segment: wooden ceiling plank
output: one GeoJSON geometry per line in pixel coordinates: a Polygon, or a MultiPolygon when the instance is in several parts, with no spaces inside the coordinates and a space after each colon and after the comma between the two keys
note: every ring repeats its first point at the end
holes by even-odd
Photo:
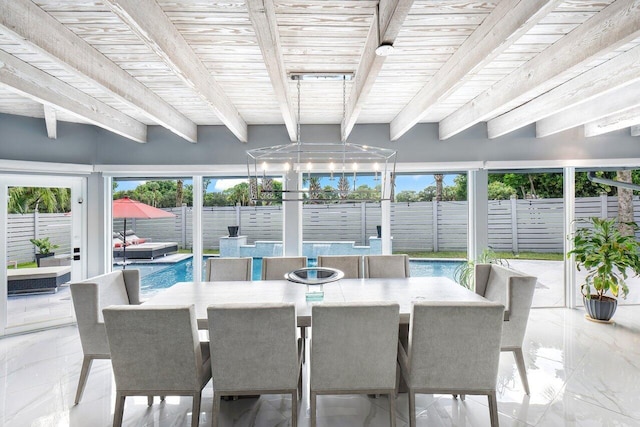
{"type": "Polygon", "coordinates": [[[0,28],[15,39],[45,55],[58,66],[95,84],[120,101],[140,111],[155,122],[169,129],[183,138],[194,142],[197,138],[197,126],[191,121],[130,75],[108,59],[97,50],[29,0],[13,0],[9,1],[0,1],[0,28]]]}
{"type": "Polygon", "coordinates": [[[562,0],[546,0],[542,2],[533,2],[525,0],[506,0],[499,3],[483,22],[466,40],[462,45],[405,107],[401,111],[391,123],[390,128],[390,134],[391,140],[397,140],[416,124],[424,118],[434,106],[450,96],[468,80],[474,73],[482,69],[510,47],[517,40],[533,27],[559,4],[562,0]]]}
{"type": "MultiPolygon", "coordinates": [[[[579,104],[618,88],[640,80],[640,45],[603,63],[554,88],[521,106],[513,109],[487,122],[488,138],[495,138],[560,112],[575,105],[579,104]]],[[[548,135],[545,130],[539,137],[548,135]]],[[[555,126],[549,126],[550,132],[555,126]]],[[[559,122],[556,117],[553,121],[559,122]]],[[[577,124],[580,125],[588,121],[577,124]]]]}
{"type": "Polygon", "coordinates": [[[623,86],[597,97],[573,106],[565,110],[540,120],[536,124],[536,136],[540,138],[552,135],[563,131],[569,129],[616,114],[620,113],[633,108],[640,107],[640,97],[637,96],[640,91],[640,83],[634,83],[634,84],[623,86]]]}
{"type": "Polygon", "coordinates": [[[288,82],[278,30],[274,5],[272,0],[246,0],[250,18],[253,25],[267,71],[288,133],[291,141],[296,141],[298,136],[296,115],[291,95],[288,89],[288,82]]]}
{"type": "Polygon", "coordinates": [[[374,12],[374,18],[369,29],[362,56],[355,74],[355,80],[349,94],[344,116],[341,126],[341,141],[346,141],[356,123],[368,96],[379,74],[386,57],[376,55],[375,49],[382,44],[393,44],[412,5],[414,0],[382,0],[379,5],[379,14],[374,12]]]}
{"type": "Polygon", "coordinates": [[[247,125],[225,92],[191,48],[185,39],[154,0],[105,0],[105,4],[127,24],[136,35],[155,52],[184,83],[198,94],[211,108],[216,115],[240,141],[247,142],[247,125]]]}
{"type": "Polygon", "coordinates": [[[45,122],[48,138],[53,139],[57,139],[57,125],[56,110],[48,104],[44,104],[43,106],[45,122]]]}
{"type": "Polygon", "coordinates": [[[451,137],[481,121],[493,118],[552,88],[550,80],[572,73],[576,68],[588,63],[599,56],[612,51],[640,35],[640,0],[618,0],[591,18],[514,72],[440,122],[440,139],[446,139],[451,137]]]}
{"type": "Polygon", "coordinates": [[[102,128],[138,142],[146,142],[147,129],[145,125],[52,76],[0,50],[0,84],[6,87],[10,90],[42,104],[73,115],[102,128]]]}
{"type": "Polygon", "coordinates": [[[640,125],[640,107],[637,107],[588,123],[584,125],[584,131],[585,137],[592,137],[629,127],[640,125]]]}

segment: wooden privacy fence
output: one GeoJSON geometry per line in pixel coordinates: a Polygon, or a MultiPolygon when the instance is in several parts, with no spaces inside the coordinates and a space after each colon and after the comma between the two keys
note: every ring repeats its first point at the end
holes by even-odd
{"type": "MultiPolygon", "coordinates": [[[[516,252],[563,252],[565,239],[563,227],[564,209],[563,199],[536,199],[528,200],[513,199],[509,200],[489,201],[489,244],[494,250],[516,252]]],[[[391,203],[391,230],[394,251],[454,251],[467,250],[468,202],[438,202],[391,203]]],[[[353,241],[358,245],[368,245],[368,237],[376,235],[376,225],[381,224],[381,211],[379,202],[329,205],[303,205],[303,233],[305,241],[353,241]]],[[[283,206],[237,207],[203,207],[203,227],[202,240],[204,249],[218,249],[219,237],[228,235],[227,226],[239,225],[241,234],[247,236],[248,244],[260,240],[282,241],[283,206]]],[[[56,252],[69,253],[70,217],[64,214],[28,214],[24,215],[9,215],[8,230],[8,259],[20,262],[33,261],[35,251],[28,239],[35,237],[50,237],[53,242],[61,246],[56,252]]],[[[183,248],[193,247],[192,224],[192,208],[185,206],[166,210],[176,214],[174,218],[142,220],[129,219],[126,228],[134,229],[139,237],[159,241],[175,241],[183,248]]],[[[604,196],[576,199],[576,218],[617,217],[617,198],[604,196]]],[[[640,200],[634,200],[635,221],[640,223],[640,200]]],[[[123,225],[122,220],[114,220],[113,229],[121,232],[123,225]]]]}

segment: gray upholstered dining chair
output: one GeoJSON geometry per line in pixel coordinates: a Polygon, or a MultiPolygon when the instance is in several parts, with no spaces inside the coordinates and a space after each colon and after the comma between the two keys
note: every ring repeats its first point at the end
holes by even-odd
{"type": "Polygon", "coordinates": [[[320,255],[317,259],[317,263],[318,267],[328,267],[337,269],[343,272],[346,279],[355,278],[360,278],[364,277],[363,270],[363,261],[362,256],[358,255],[340,256],[334,256],[320,255]]]}
{"type": "Polygon", "coordinates": [[[413,302],[410,320],[410,339],[407,349],[398,343],[398,360],[408,388],[410,427],[416,427],[415,393],[436,394],[479,394],[488,396],[490,414],[492,427],[497,427],[498,421],[496,390],[500,349],[500,343],[504,306],[493,302],[413,302]]]}
{"type": "Polygon", "coordinates": [[[208,257],[206,264],[206,281],[248,281],[252,280],[252,258],[249,257],[233,258],[208,257]]]}
{"type": "Polygon", "coordinates": [[[525,393],[529,396],[530,392],[522,347],[535,288],[537,281],[536,277],[526,275],[508,268],[493,264],[476,264],[475,269],[475,289],[476,293],[490,300],[498,302],[505,306],[504,322],[502,332],[501,350],[513,352],[525,393]]]}
{"type": "Polygon", "coordinates": [[[409,259],[408,255],[402,254],[398,254],[394,255],[372,255],[364,256],[364,278],[405,278],[410,277],[409,259]]]}
{"type": "Polygon", "coordinates": [[[284,280],[284,275],[292,270],[303,268],[307,266],[307,257],[264,257],[262,260],[262,269],[261,276],[262,280],[284,280]]]}
{"type": "Polygon", "coordinates": [[[297,426],[298,403],[302,392],[302,341],[296,337],[296,312],[294,303],[276,304],[229,304],[208,306],[208,316],[212,373],[214,394],[213,403],[212,426],[217,427],[220,410],[220,400],[222,396],[228,396],[264,394],[291,394],[291,426],[297,426]]]}
{"type": "Polygon", "coordinates": [[[110,305],[140,304],[140,276],[138,270],[120,270],[94,277],[81,282],[72,283],[70,286],[75,313],[84,356],[75,400],[75,404],[79,403],[82,397],[90,370],[94,359],[109,359],[110,355],[107,337],[102,316],[102,309],[110,305]]]}
{"type": "Polygon", "coordinates": [[[329,394],[385,394],[389,395],[390,425],[395,427],[395,401],[399,307],[398,303],[376,302],[358,304],[336,303],[325,303],[312,306],[312,324],[310,372],[310,404],[311,426],[316,427],[316,395],[329,394]]]}
{"type": "Polygon", "coordinates": [[[211,378],[211,367],[208,344],[200,344],[194,306],[143,306],[113,306],[105,308],[103,312],[108,339],[116,386],[116,397],[113,426],[118,427],[122,425],[122,421],[126,396],[164,396],[168,395],[193,396],[191,427],[197,427],[199,423],[201,395],[201,391],[211,378]]]}

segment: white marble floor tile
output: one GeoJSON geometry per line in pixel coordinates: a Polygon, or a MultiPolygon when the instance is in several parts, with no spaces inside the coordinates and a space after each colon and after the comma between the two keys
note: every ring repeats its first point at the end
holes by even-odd
{"type": "MultiPolygon", "coordinates": [[[[640,426],[640,306],[625,306],[618,309],[614,324],[604,325],[586,321],[582,310],[554,309],[532,309],[525,345],[525,353],[531,396],[525,395],[511,353],[502,353],[498,382],[498,406],[501,426],[640,426]]],[[[76,326],[70,326],[0,339],[0,427],[48,426],[106,427],[112,424],[115,391],[110,362],[102,359],[94,362],[82,402],[77,407],[73,404],[82,358],[82,352],[76,326]]],[[[387,397],[372,399],[362,394],[318,397],[318,426],[375,426],[389,426],[389,403],[387,397]]],[[[463,402],[446,395],[417,395],[418,426],[490,426],[487,399],[482,396],[470,396],[463,402]]],[[[277,427],[290,425],[290,396],[271,395],[250,399],[222,402],[220,427],[277,427]]],[[[191,421],[191,398],[169,396],[162,404],[158,398],[152,407],[147,407],[146,398],[128,398],[125,408],[125,426],[188,426],[191,421]]],[[[213,390],[210,382],[203,391],[200,426],[210,426],[213,390]]],[[[400,394],[396,400],[396,422],[399,427],[409,425],[407,394],[400,394]]],[[[310,423],[308,392],[306,387],[299,408],[298,426],[308,427],[310,423]]]]}

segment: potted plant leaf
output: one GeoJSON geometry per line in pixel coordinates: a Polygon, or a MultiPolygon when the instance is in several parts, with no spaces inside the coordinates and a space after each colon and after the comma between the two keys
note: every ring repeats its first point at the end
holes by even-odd
{"type": "Polygon", "coordinates": [[[634,232],[639,227],[634,223],[623,223],[631,230],[628,234],[620,231],[620,223],[615,219],[604,219],[594,217],[579,221],[586,225],[577,229],[571,237],[574,245],[573,250],[569,251],[567,255],[575,255],[577,271],[586,270],[587,274],[584,283],[580,286],[586,311],[592,319],[607,321],[611,319],[617,307],[617,297],[626,298],[629,289],[625,281],[630,275],[636,276],[640,275],[640,258],[639,254],[640,244],[637,240],[634,232]],[[612,296],[605,295],[610,292],[612,296]]]}
{"type": "Polygon", "coordinates": [[[491,248],[485,248],[480,255],[477,260],[468,260],[457,266],[453,273],[455,281],[467,289],[474,289],[475,271],[475,264],[495,264],[508,267],[509,265],[507,260],[499,257],[491,248]]]}
{"type": "Polygon", "coordinates": [[[30,239],[30,242],[38,249],[38,253],[34,256],[36,257],[37,266],[40,267],[40,259],[47,257],[54,256],[55,254],[53,251],[59,247],[59,245],[54,244],[51,242],[49,236],[45,238],[37,239],[30,239]]]}

